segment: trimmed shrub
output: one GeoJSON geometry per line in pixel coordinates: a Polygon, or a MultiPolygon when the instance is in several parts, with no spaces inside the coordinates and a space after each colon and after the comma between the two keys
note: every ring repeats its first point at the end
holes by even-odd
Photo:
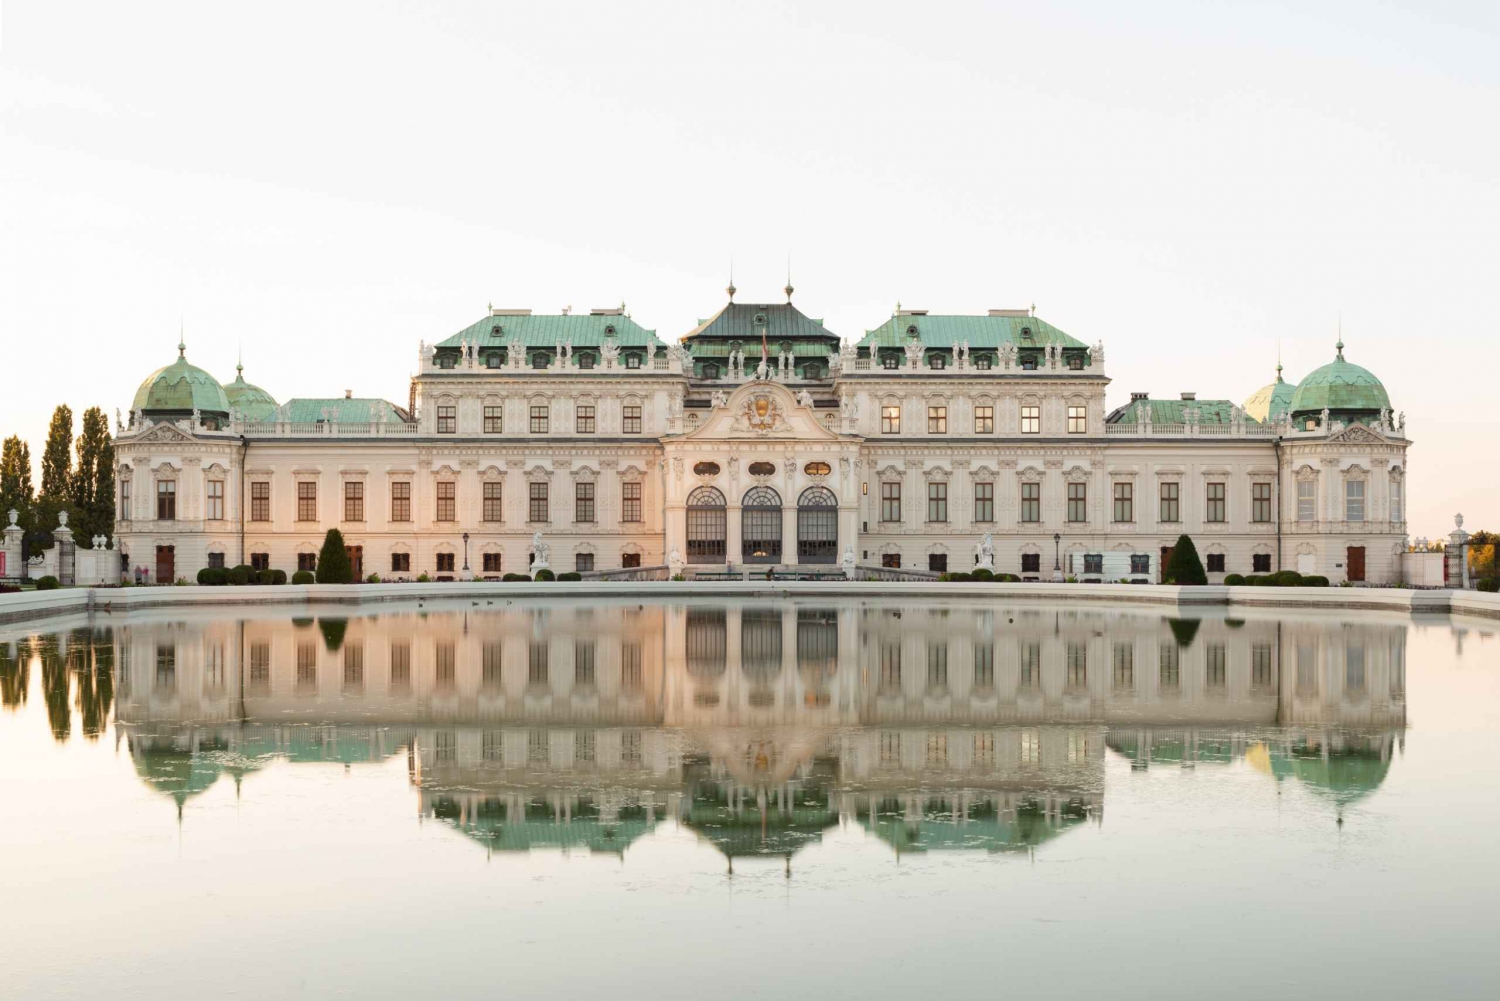
{"type": "Polygon", "coordinates": [[[1326,587],[1330,586],[1330,581],[1326,576],[1318,575],[1310,575],[1302,577],[1301,586],[1314,587],[1326,587]]]}
{"type": "Polygon", "coordinates": [[[12,585],[0,583],[0,594],[15,593],[19,593],[22,589],[17,585],[12,585]]]}
{"type": "Polygon", "coordinates": [[[1265,575],[1251,575],[1244,576],[1243,583],[1246,586],[1263,586],[1265,582],[1265,575]]]}
{"type": "Polygon", "coordinates": [[[1303,582],[1302,576],[1294,570],[1283,570],[1268,576],[1267,585],[1284,587],[1293,586],[1301,586],[1303,582]]]}
{"type": "Polygon", "coordinates": [[[227,571],[223,568],[204,567],[197,572],[196,579],[198,584],[208,586],[224,586],[227,582],[227,571]]]}
{"type": "Polygon", "coordinates": [[[1178,539],[1174,547],[1164,575],[1164,582],[1168,584],[1185,585],[1207,585],[1207,576],[1194,544],[1188,535],[1182,534],[1178,539]]]}
{"type": "Polygon", "coordinates": [[[503,582],[529,582],[530,578],[528,575],[516,573],[505,573],[501,578],[503,582]]]}
{"type": "Polygon", "coordinates": [[[1022,580],[1018,575],[1009,573],[1001,573],[995,575],[994,580],[1001,583],[1018,583],[1022,580]]]}
{"type": "Polygon", "coordinates": [[[948,572],[939,573],[938,580],[941,582],[948,582],[953,579],[953,575],[948,572]]]}
{"type": "Polygon", "coordinates": [[[287,584],[287,575],[285,571],[281,569],[274,569],[272,572],[273,575],[272,584],[278,586],[282,586],[287,584]]]}
{"type": "Polygon", "coordinates": [[[581,573],[576,572],[565,572],[561,573],[556,576],[557,581],[564,581],[573,582],[582,580],[581,573]]]}
{"type": "Polygon", "coordinates": [[[554,581],[556,578],[554,573],[549,569],[544,568],[536,572],[533,580],[547,582],[554,581]]]}
{"type": "Polygon", "coordinates": [[[315,583],[316,578],[313,572],[303,570],[299,570],[294,573],[291,578],[291,583],[295,585],[305,585],[315,583]]]}
{"type": "Polygon", "coordinates": [[[1237,573],[1232,573],[1226,575],[1222,583],[1227,586],[1244,586],[1246,582],[1245,576],[1237,573]]]}
{"type": "Polygon", "coordinates": [[[256,572],[256,582],[261,585],[270,586],[275,583],[275,571],[268,568],[256,572]]]}
{"type": "Polygon", "coordinates": [[[972,573],[968,572],[954,572],[949,575],[949,580],[956,582],[968,582],[974,580],[972,573]]]}
{"type": "Polygon", "coordinates": [[[248,584],[251,579],[251,569],[243,565],[231,568],[227,573],[227,584],[235,586],[243,586],[248,584]]]}
{"type": "Polygon", "coordinates": [[[418,575],[415,582],[422,583],[429,583],[433,579],[425,572],[418,575]]]}
{"type": "Polygon", "coordinates": [[[970,573],[971,578],[976,581],[993,581],[995,578],[993,571],[987,568],[978,568],[970,573]]]}
{"type": "Polygon", "coordinates": [[[328,530],[319,556],[315,573],[315,578],[318,583],[345,584],[353,582],[352,569],[341,532],[336,527],[328,530]]]}
{"type": "Polygon", "coordinates": [[[1481,579],[1476,582],[1476,590],[1488,593],[1495,593],[1500,592],[1500,577],[1487,577],[1481,579]]]}
{"type": "Polygon", "coordinates": [[[61,586],[57,577],[50,575],[46,575],[37,579],[35,586],[36,590],[40,591],[57,589],[61,586]]]}

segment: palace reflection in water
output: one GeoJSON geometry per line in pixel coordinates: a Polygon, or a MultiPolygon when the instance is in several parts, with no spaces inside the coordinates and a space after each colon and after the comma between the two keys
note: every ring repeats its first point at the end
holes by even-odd
{"type": "Polygon", "coordinates": [[[1140,768],[1210,767],[1239,761],[1327,796],[1331,815],[1381,784],[1405,727],[1405,623],[1169,618],[1151,611],[910,604],[894,607],[852,602],[561,606],[521,602],[292,618],[142,617],[129,625],[71,630],[0,645],[0,696],[12,707],[24,698],[36,669],[56,737],[67,740],[75,707],[85,739],[105,734],[110,708],[140,778],[181,805],[226,777],[237,783],[274,760],[358,764],[403,756],[422,810],[497,852],[554,846],[617,853],[670,817],[729,856],[787,856],[840,824],[859,825],[902,852],[956,848],[1020,852],[1103,815],[1106,747],[1140,768]]]}

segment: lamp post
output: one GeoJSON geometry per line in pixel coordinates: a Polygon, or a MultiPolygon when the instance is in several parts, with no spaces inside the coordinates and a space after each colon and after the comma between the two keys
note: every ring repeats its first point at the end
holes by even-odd
{"type": "Polygon", "coordinates": [[[461,535],[464,543],[464,559],[463,570],[466,574],[470,571],[469,560],[469,533],[466,532],[461,535]]]}
{"type": "Polygon", "coordinates": [[[1062,582],[1063,578],[1060,565],[1060,533],[1054,533],[1055,556],[1054,573],[1054,582],[1062,582]]]}

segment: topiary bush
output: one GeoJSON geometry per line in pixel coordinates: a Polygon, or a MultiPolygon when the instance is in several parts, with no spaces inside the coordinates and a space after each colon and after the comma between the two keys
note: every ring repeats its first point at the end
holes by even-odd
{"type": "Polygon", "coordinates": [[[573,582],[582,580],[581,573],[577,572],[563,572],[556,576],[557,581],[564,581],[573,582]]]}
{"type": "Polygon", "coordinates": [[[1500,577],[1487,577],[1479,579],[1476,583],[1476,590],[1488,593],[1495,593],[1500,592],[1500,577]]]}
{"type": "Polygon", "coordinates": [[[993,581],[995,578],[993,571],[987,568],[979,568],[972,571],[970,575],[972,580],[977,581],[993,581]]]}
{"type": "Polygon", "coordinates": [[[227,584],[235,586],[242,586],[246,585],[250,582],[252,572],[250,568],[241,564],[227,571],[227,584]]]}
{"type": "Polygon", "coordinates": [[[1242,574],[1232,573],[1226,575],[1223,581],[1224,586],[1244,586],[1246,582],[1246,578],[1242,574]]]}
{"type": "Polygon", "coordinates": [[[543,581],[550,582],[556,579],[555,574],[549,569],[544,568],[536,572],[534,579],[537,581],[543,581]]]}
{"type": "Polygon", "coordinates": [[[57,577],[50,575],[46,575],[37,579],[35,586],[36,590],[41,591],[57,589],[61,586],[57,577]]]}
{"type": "Polygon", "coordinates": [[[318,583],[343,584],[351,583],[353,578],[352,569],[341,532],[336,527],[328,530],[319,556],[315,573],[315,578],[318,583]]]}
{"type": "Polygon", "coordinates": [[[1266,578],[1262,575],[1255,575],[1246,575],[1243,579],[1244,586],[1263,586],[1266,578]]]}
{"type": "Polygon", "coordinates": [[[1001,573],[994,576],[995,582],[1006,583],[1018,583],[1022,580],[1018,575],[1009,573],[1001,573]]]}
{"type": "Polygon", "coordinates": [[[272,584],[278,586],[282,586],[287,584],[287,575],[285,571],[281,569],[274,569],[272,572],[273,575],[272,584]]]}
{"type": "Polygon", "coordinates": [[[949,575],[949,580],[956,582],[968,582],[973,580],[973,575],[969,572],[954,572],[949,575]]]}
{"type": "Polygon", "coordinates": [[[1302,576],[1294,570],[1283,570],[1270,575],[1267,579],[1268,585],[1282,587],[1301,586],[1303,582],[1302,576]]]}
{"type": "Polygon", "coordinates": [[[256,581],[259,585],[272,586],[275,582],[275,571],[268,568],[256,572],[256,581]]]}
{"type": "Polygon", "coordinates": [[[315,574],[309,571],[299,570],[292,574],[291,583],[295,585],[305,585],[315,583],[316,579],[315,574]]]}
{"type": "Polygon", "coordinates": [[[1326,576],[1316,575],[1302,576],[1301,582],[1301,586],[1314,587],[1326,587],[1330,586],[1330,581],[1326,576]]]}
{"type": "Polygon", "coordinates": [[[1182,534],[1178,539],[1174,547],[1163,578],[1166,584],[1186,585],[1207,585],[1207,576],[1194,544],[1188,535],[1182,534]]]}
{"type": "Polygon", "coordinates": [[[227,571],[223,568],[206,567],[199,570],[196,576],[197,583],[206,586],[224,586],[227,582],[227,571]]]}
{"type": "Polygon", "coordinates": [[[528,575],[516,573],[505,573],[502,577],[502,582],[529,582],[530,578],[528,575]]]}

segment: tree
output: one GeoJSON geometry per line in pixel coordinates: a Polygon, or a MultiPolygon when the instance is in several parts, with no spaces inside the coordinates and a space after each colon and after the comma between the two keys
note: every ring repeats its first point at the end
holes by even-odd
{"type": "Polygon", "coordinates": [[[1178,539],[1173,549],[1164,574],[1164,583],[1182,585],[1207,585],[1207,577],[1202,563],[1192,541],[1188,535],[1182,534],[1178,539]]]}
{"type": "Polygon", "coordinates": [[[341,532],[336,528],[328,530],[318,559],[315,577],[316,583],[350,583],[352,579],[352,569],[341,532]]]}
{"type": "Polygon", "coordinates": [[[64,404],[56,408],[52,417],[42,461],[41,497],[66,501],[71,495],[71,479],[73,424],[73,415],[70,407],[64,404]]]}
{"type": "Polygon", "coordinates": [[[5,513],[12,509],[19,511],[21,527],[30,528],[34,502],[31,463],[28,444],[17,436],[13,435],[5,440],[0,455],[0,517],[5,525],[9,522],[5,513]]]}
{"type": "Polygon", "coordinates": [[[114,505],[113,446],[104,412],[99,407],[91,407],[83,413],[81,432],[76,444],[77,465],[72,478],[72,501],[79,521],[75,528],[75,538],[81,541],[100,535],[113,535],[114,505]]]}

